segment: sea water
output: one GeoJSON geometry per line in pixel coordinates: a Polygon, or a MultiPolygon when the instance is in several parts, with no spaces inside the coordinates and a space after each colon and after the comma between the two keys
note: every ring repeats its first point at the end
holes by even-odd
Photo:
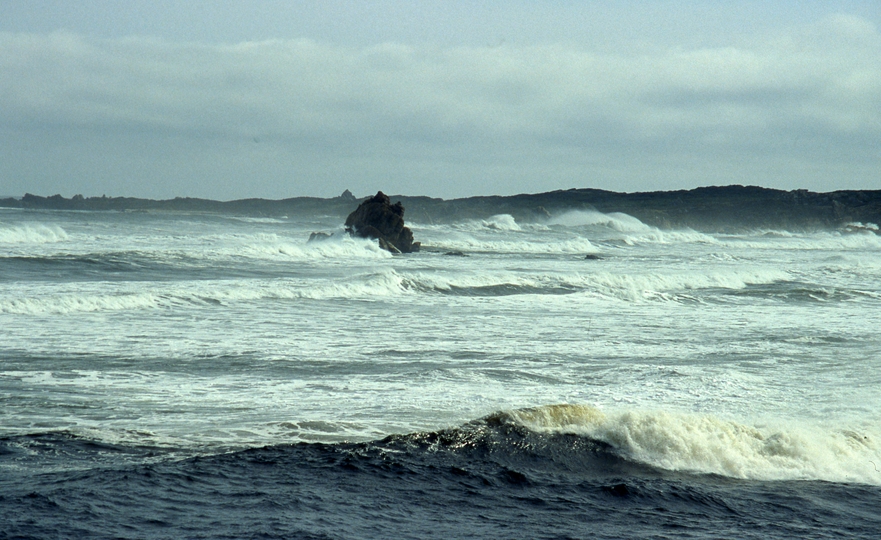
{"type": "Polygon", "coordinates": [[[408,223],[425,250],[395,257],[372,241],[344,235],[339,217],[250,217],[212,214],[0,210],[0,537],[279,538],[474,537],[592,538],[651,537],[879,537],[881,498],[881,239],[872,223],[830,231],[753,230],[721,233],[656,229],[622,213],[564,212],[538,223],[520,223],[507,214],[446,224],[408,223]],[[306,242],[312,231],[334,232],[329,240],[306,242]]]}

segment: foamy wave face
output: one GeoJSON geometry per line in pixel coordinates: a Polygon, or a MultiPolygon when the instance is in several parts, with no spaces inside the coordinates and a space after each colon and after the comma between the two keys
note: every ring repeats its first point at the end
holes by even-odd
{"type": "Polygon", "coordinates": [[[579,228],[590,227],[594,229],[606,229],[605,233],[601,230],[596,232],[602,237],[607,237],[611,233],[615,233],[612,237],[628,245],[636,245],[649,243],[702,243],[715,244],[719,242],[710,235],[690,230],[664,231],[644,223],[638,219],[625,213],[615,212],[607,214],[596,211],[570,211],[554,217],[548,221],[548,225],[572,228],[579,228]]]}
{"type": "Polygon", "coordinates": [[[712,236],[707,234],[689,230],[671,231],[662,231],[654,228],[644,233],[628,235],[622,240],[629,245],[634,245],[655,243],[664,244],[686,244],[690,243],[705,244],[719,244],[718,240],[712,236]]]}
{"type": "Polygon", "coordinates": [[[497,233],[522,231],[523,229],[513,216],[509,214],[497,214],[486,219],[474,220],[466,220],[449,226],[445,225],[435,225],[416,223],[409,223],[409,227],[415,230],[419,229],[428,230],[434,229],[439,230],[444,230],[450,228],[459,231],[497,233]]]}
{"type": "Polygon", "coordinates": [[[751,285],[767,284],[790,280],[789,273],[778,270],[755,270],[746,269],[708,273],[658,274],[636,275],[606,272],[597,273],[590,276],[592,288],[603,295],[629,301],[666,299],[675,300],[670,294],[693,290],[716,288],[734,290],[743,289],[751,285]]]}
{"type": "Polygon", "coordinates": [[[482,225],[487,228],[503,231],[518,231],[522,229],[516,222],[512,215],[505,214],[495,215],[486,220],[482,220],[482,225]]]}
{"type": "Polygon", "coordinates": [[[627,411],[607,414],[593,407],[574,405],[558,405],[511,412],[511,418],[530,429],[538,431],[574,433],[606,442],[630,459],[668,470],[715,474],[736,478],[763,480],[822,480],[836,482],[858,482],[881,485],[881,473],[875,465],[881,463],[881,434],[846,428],[832,429],[816,426],[789,425],[780,427],[752,426],[713,417],[656,411],[627,411]]]}
{"type": "Polygon", "coordinates": [[[367,239],[353,238],[346,234],[340,234],[324,240],[305,243],[297,243],[288,241],[275,235],[265,235],[242,242],[241,249],[234,251],[239,255],[257,258],[276,258],[306,260],[344,258],[350,257],[386,259],[392,256],[389,252],[381,249],[377,241],[367,239]]]}
{"type": "Polygon", "coordinates": [[[411,287],[406,280],[392,270],[354,275],[343,280],[325,281],[315,284],[304,280],[284,279],[243,281],[239,280],[226,280],[167,283],[79,283],[64,290],[34,286],[26,293],[13,298],[0,298],[0,313],[37,315],[42,314],[64,314],[87,312],[222,306],[242,302],[266,299],[286,300],[343,298],[356,299],[396,296],[409,292],[411,287]]]}
{"type": "Polygon", "coordinates": [[[851,222],[846,225],[845,230],[858,231],[864,230],[868,231],[872,231],[876,233],[881,232],[881,228],[877,224],[873,223],[851,222]]]}
{"type": "Polygon", "coordinates": [[[174,254],[195,260],[222,261],[234,261],[238,259],[269,260],[280,262],[295,261],[303,262],[340,259],[387,259],[392,256],[389,252],[380,249],[377,241],[352,237],[342,233],[321,241],[307,242],[305,238],[298,239],[272,233],[258,234],[220,234],[197,237],[184,244],[174,246],[174,254]]]}
{"type": "Polygon", "coordinates": [[[455,238],[449,238],[433,242],[433,247],[454,251],[474,252],[481,253],[520,254],[574,254],[597,253],[600,251],[586,238],[573,238],[565,240],[549,241],[542,242],[538,241],[514,241],[483,239],[467,236],[462,236],[455,238]]]}
{"type": "Polygon", "coordinates": [[[580,227],[596,225],[601,225],[620,232],[646,232],[655,229],[647,225],[636,218],[627,214],[617,212],[606,214],[596,211],[570,211],[554,217],[549,220],[547,225],[556,225],[568,227],[580,227]]]}
{"type": "Polygon", "coordinates": [[[469,296],[554,295],[580,294],[599,299],[630,302],[666,302],[695,301],[694,295],[688,292],[703,289],[719,289],[740,290],[752,285],[773,283],[789,279],[789,274],[783,271],[742,269],[716,272],[709,274],[694,273],[678,274],[650,274],[644,275],[609,272],[583,273],[549,273],[495,272],[452,275],[420,272],[408,272],[400,276],[401,286],[407,290],[419,293],[436,293],[469,296]]]}
{"type": "Polygon", "coordinates": [[[796,234],[784,231],[766,231],[759,237],[752,236],[744,237],[730,237],[724,239],[724,244],[731,247],[765,250],[824,251],[848,251],[865,250],[876,251],[881,250],[881,235],[871,230],[862,229],[847,233],[835,232],[823,232],[807,234],[796,234]]]}
{"type": "Polygon", "coordinates": [[[35,225],[5,226],[0,223],[0,244],[39,244],[59,242],[67,240],[69,235],[60,227],[53,225],[47,225],[39,224],[35,225]]]}

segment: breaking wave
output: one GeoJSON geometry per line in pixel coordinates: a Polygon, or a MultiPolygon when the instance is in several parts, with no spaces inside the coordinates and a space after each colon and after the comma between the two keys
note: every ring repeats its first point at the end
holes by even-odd
{"type": "Polygon", "coordinates": [[[647,232],[655,230],[655,228],[645,224],[638,219],[627,214],[616,212],[607,214],[596,211],[570,211],[557,216],[553,217],[548,221],[548,225],[557,225],[567,227],[580,227],[598,225],[604,226],[617,231],[624,232],[647,232]]]}
{"type": "Polygon", "coordinates": [[[390,253],[380,248],[378,242],[367,239],[355,238],[345,234],[338,234],[323,240],[311,242],[299,239],[293,239],[272,233],[249,235],[223,235],[216,237],[206,237],[207,248],[193,249],[191,255],[213,258],[239,258],[289,260],[313,260],[347,258],[373,258],[382,259],[391,257],[390,253]]]}
{"type": "Polygon", "coordinates": [[[123,283],[110,287],[105,283],[81,283],[76,285],[76,289],[60,292],[55,288],[48,290],[38,287],[32,287],[29,293],[15,298],[0,298],[0,313],[26,314],[65,313],[127,310],[140,309],[165,309],[183,306],[199,307],[222,306],[234,303],[271,299],[282,300],[341,298],[366,299],[382,296],[399,295],[407,290],[403,279],[393,271],[383,271],[376,273],[360,274],[340,281],[324,281],[317,286],[303,280],[289,279],[259,280],[254,281],[226,280],[176,282],[172,284],[156,283],[123,283]]]}
{"type": "Polygon", "coordinates": [[[59,242],[64,241],[68,239],[68,235],[60,226],[39,224],[33,225],[5,226],[0,223],[0,244],[39,244],[59,242]]]}
{"type": "Polygon", "coordinates": [[[599,249],[591,243],[589,239],[581,237],[563,240],[541,241],[530,241],[526,240],[520,241],[484,239],[463,235],[456,238],[445,238],[431,243],[433,247],[444,250],[480,253],[515,254],[541,254],[545,255],[560,254],[575,254],[598,253],[599,249]]]}
{"type": "Polygon", "coordinates": [[[881,235],[866,229],[849,232],[819,232],[807,234],[798,234],[785,231],[766,231],[760,235],[722,237],[721,240],[726,246],[762,250],[827,251],[881,250],[881,235]]]}
{"type": "Polygon", "coordinates": [[[691,230],[674,230],[666,231],[646,224],[634,217],[624,213],[616,212],[606,214],[596,211],[570,211],[554,217],[546,223],[550,226],[581,229],[585,228],[601,237],[609,237],[612,232],[611,239],[616,240],[626,245],[684,243],[719,244],[718,240],[710,235],[691,230]]]}
{"type": "Polygon", "coordinates": [[[388,298],[405,295],[436,294],[463,296],[557,295],[578,293],[620,301],[682,301],[689,291],[711,288],[738,290],[757,284],[767,284],[787,280],[790,274],[780,271],[739,270],[706,274],[653,274],[645,275],[599,272],[590,274],[514,273],[485,273],[448,275],[415,271],[407,272],[386,268],[377,271],[357,273],[341,279],[313,281],[306,279],[285,278],[248,280],[203,280],[166,283],[159,282],[83,283],[68,285],[66,292],[57,288],[45,289],[37,284],[31,286],[28,292],[12,298],[0,296],[0,312],[25,314],[86,312],[111,310],[172,308],[178,306],[222,306],[240,302],[266,300],[326,299],[335,298],[355,299],[388,298]]]}
{"type": "Polygon", "coordinates": [[[492,216],[488,219],[481,222],[482,226],[491,229],[503,231],[520,231],[521,227],[516,222],[513,216],[506,214],[492,216]]]}
{"type": "Polygon", "coordinates": [[[623,411],[606,413],[596,408],[584,405],[556,405],[514,411],[502,414],[532,430],[543,432],[573,433],[607,443],[624,457],[665,470],[714,474],[735,478],[759,480],[821,480],[833,482],[856,482],[881,485],[881,473],[875,465],[881,463],[881,433],[869,432],[863,429],[842,427],[832,429],[818,426],[798,425],[750,425],[706,415],[694,415],[661,411],[623,411]]]}
{"type": "Polygon", "coordinates": [[[403,282],[406,286],[419,290],[471,296],[503,296],[515,294],[556,294],[585,293],[601,297],[627,301],[660,300],[679,301],[678,293],[709,288],[739,290],[752,285],[767,284],[790,280],[790,276],[786,271],[741,269],[729,271],[720,271],[707,274],[694,273],[684,274],[629,274],[604,271],[595,273],[555,274],[494,273],[465,275],[453,277],[416,273],[403,282]]]}

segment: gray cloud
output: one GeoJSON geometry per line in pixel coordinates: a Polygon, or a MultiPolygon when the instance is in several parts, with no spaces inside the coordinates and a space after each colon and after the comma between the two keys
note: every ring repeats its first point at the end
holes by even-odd
{"type": "Polygon", "coordinates": [[[573,44],[477,47],[410,46],[391,43],[367,47],[348,47],[306,40],[276,40],[225,45],[184,43],[142,38],[94,39],[74,34],[0,34],[0,179],[0,195],[28,191],[165,197],[187,195],[220,198],[335,195],[348,187],[361,194],[377,189],[447,197],[593,186],[619,190],[668,189],[739,182],[789,188],[881,188],[879,144],[881,133],[881,36],[870,22],[842,14],[785,34],[749,40],[730,47],[602,53],[573,44]]]}

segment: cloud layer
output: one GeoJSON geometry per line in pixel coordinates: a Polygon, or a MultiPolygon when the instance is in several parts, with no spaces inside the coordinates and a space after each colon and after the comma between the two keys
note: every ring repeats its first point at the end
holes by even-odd
{"type": "Polygon", "coordinates": [[[842,14],[790,32],[711,49],[599,52],[575,45],[472,47],[416,47],[391,43],[368,47],[346,47],[306,40],[281,40],[222,45],[179,43],[143,38],[96,40],[73,34],[0,34],[0,195],[49,192],[167,197],[184,194],[212,198],[332,196],[349,187],[359,195],[376,190],[449,197],[591,186],[624,191],[685,188],[700,185],[736,183],[822,190],[845,188],[881,188],[881,36],[870,22],[842,14]]]}

